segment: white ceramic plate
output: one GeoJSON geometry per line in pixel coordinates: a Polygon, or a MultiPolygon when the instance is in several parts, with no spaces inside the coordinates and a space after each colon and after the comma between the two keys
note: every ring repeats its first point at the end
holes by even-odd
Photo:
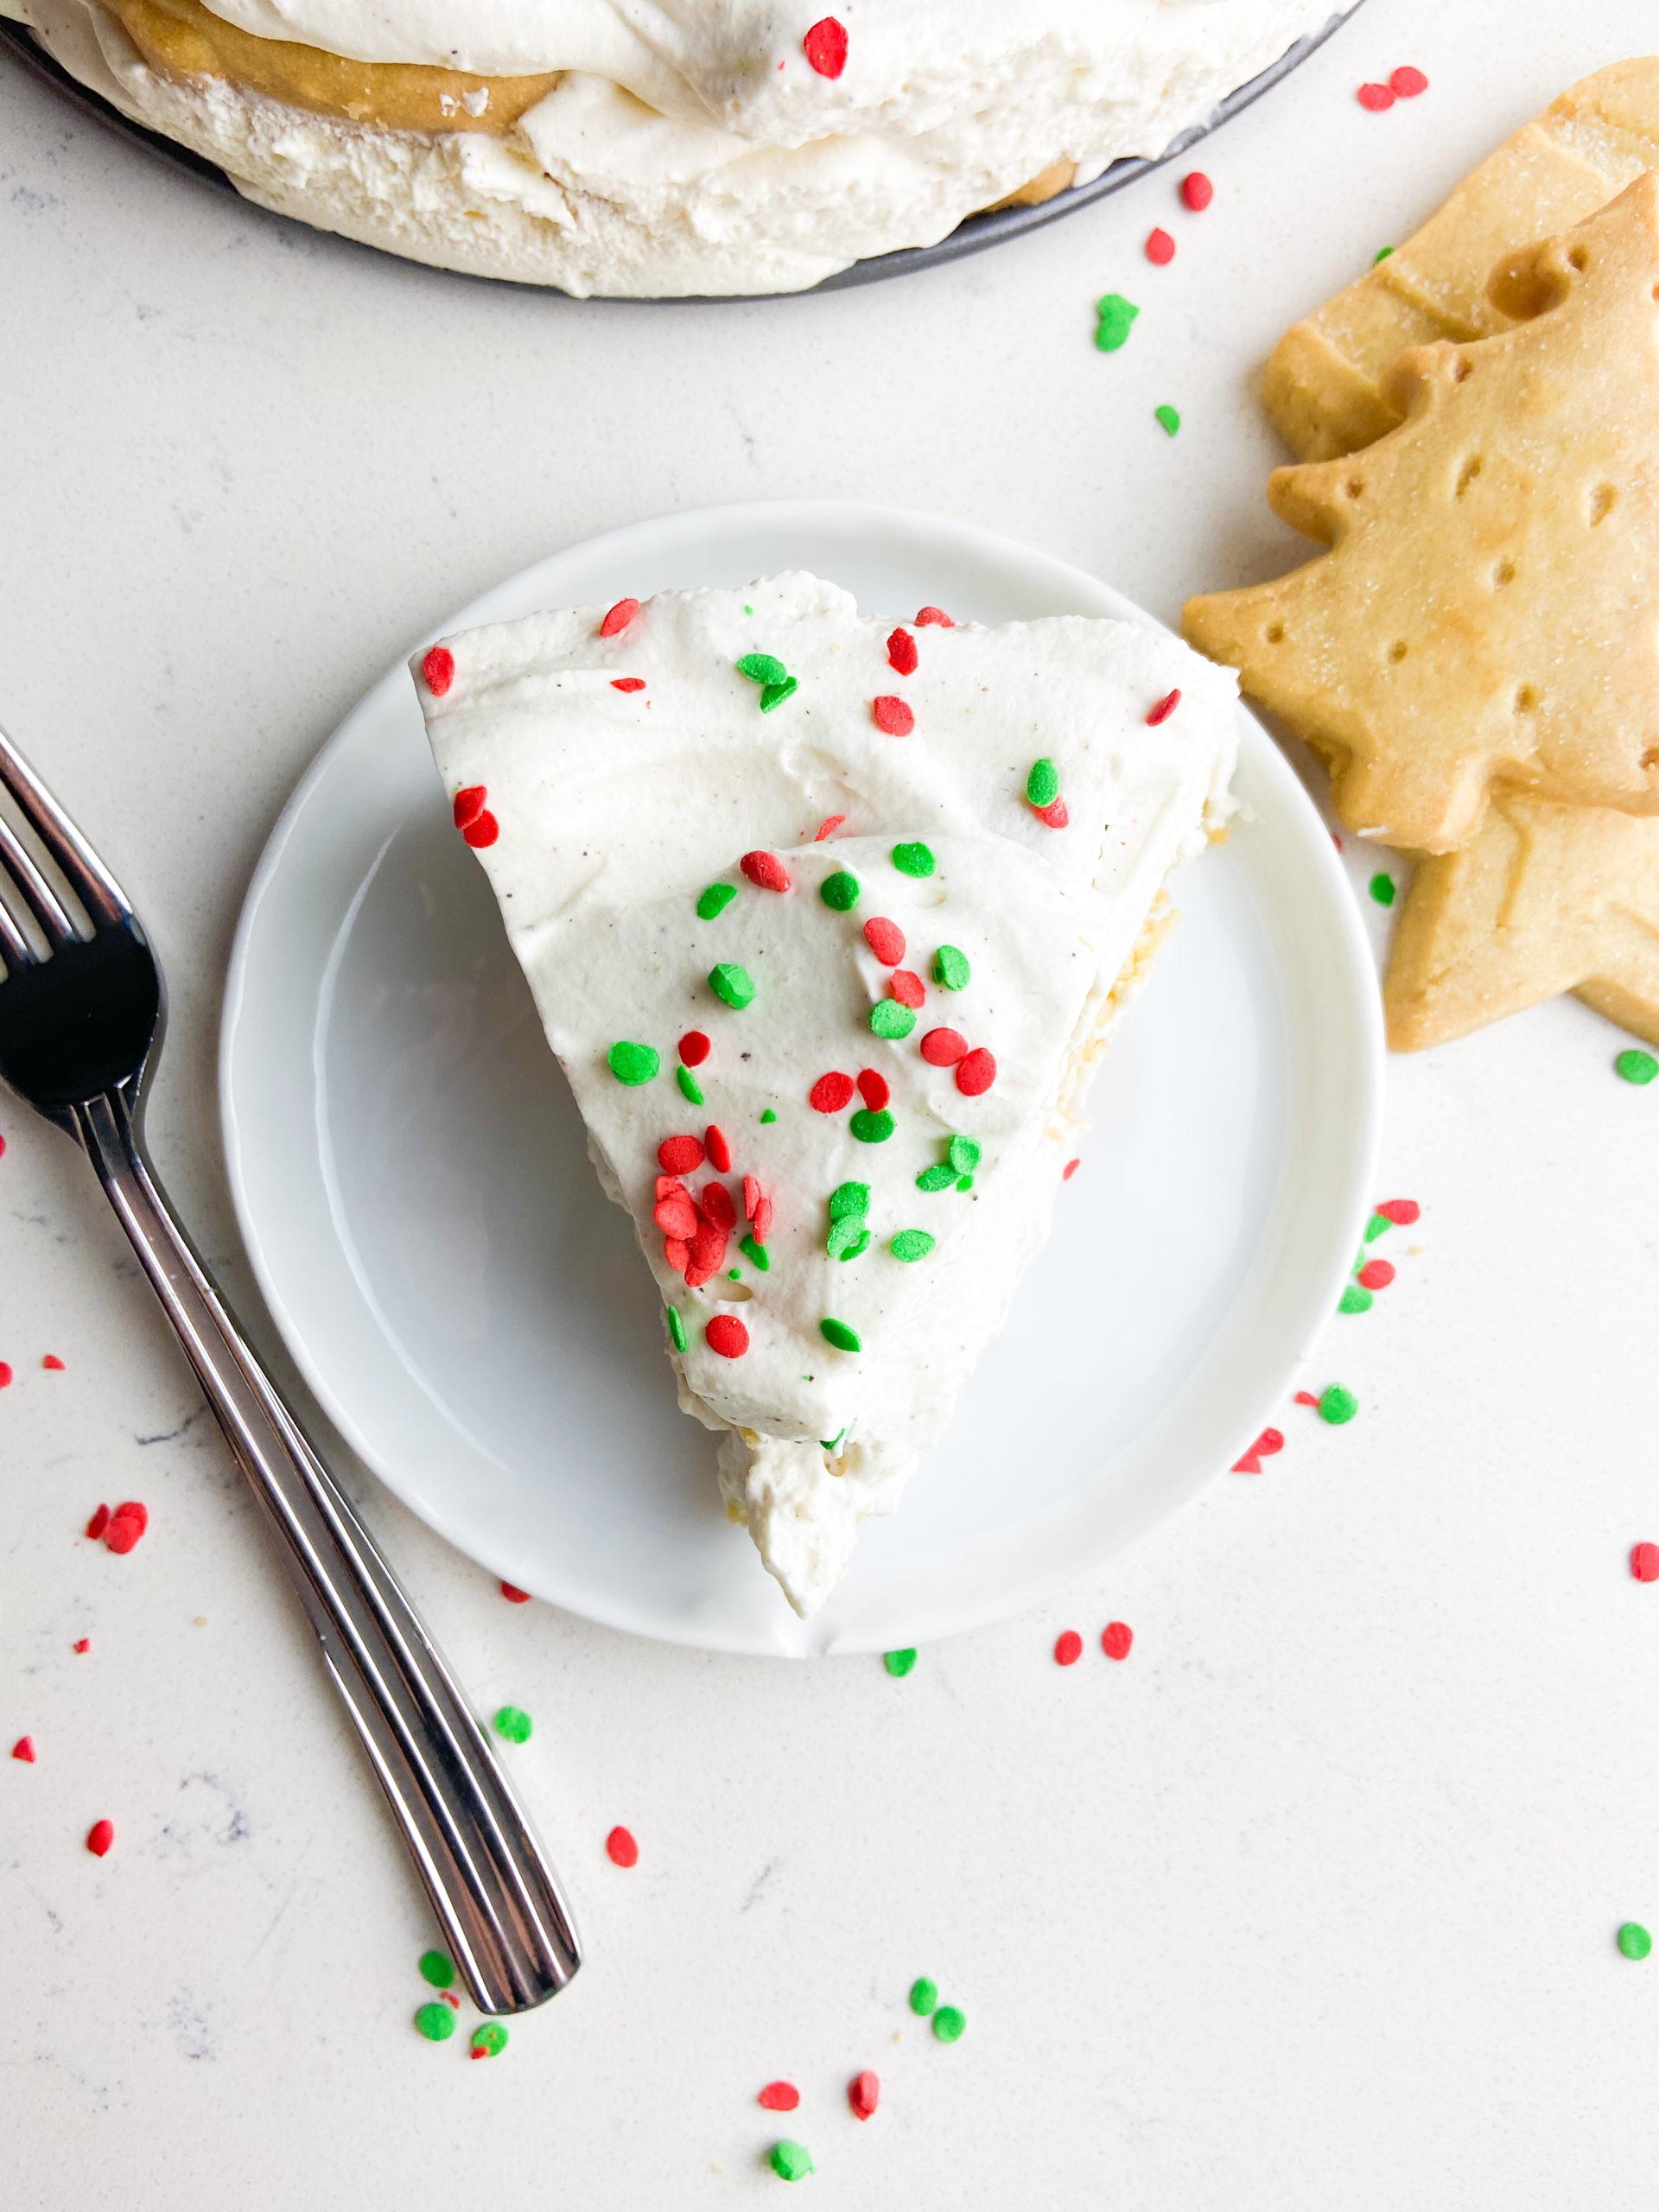
{"type": "MultiPolygon", "coordinates": [[[[254,875],[234,948],[220,1055],[222,1102],[232,1192],[262,1289],[292,1354],[342,1433],[409,1506],[495,1574],[602,1623],[698,1646],[761,1654],[880,1650],[938,1638],[1033,1604],[1129,1541],[1231,1463],[1281,1404],[1337,1303],[1369,1201],[1379,1116],[1382,1046],[1374,967],[1328,833],[1276,747],[1242,709],[1239,789],[1250,817],[1177,880],[1180,919],[1096,1081],[1082,1169],[1064,1190],[1053,1236],[894,1519],[866,1522],[855,1565],[819,1616],[799,1623],[717,1499],[712,1437],[677,1411],[652,1277],[588,1165],[580,1117],[545,1044],[481,870],[451,828],[407,671],[399,664],[355,708],[300,783],[254,875]]],[[[841,582],[871,612],[906,617],[928,601],[985,622],[1065,613],[1152,619],[1086,574],[986,531],[874,505],[783,502],[709,510],[634,525],[560,553],[499,587],[441,628],[805,567],[841,582]]]]}

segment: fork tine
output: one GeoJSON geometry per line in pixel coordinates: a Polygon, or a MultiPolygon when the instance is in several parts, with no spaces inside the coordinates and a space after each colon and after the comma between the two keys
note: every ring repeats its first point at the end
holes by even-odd
{"type": "Polygon", "coordinates": [[[8,973],[15,973],[17,968],[33,963],[35,956],[14,922],[3,902],[0,899],[0,952],[3,953],[8,973]]]}
{"type": "Polygon", "coordinates": [[[0,817],[0,863],[9,873],[45,934],[55,948],[77,942],[79,935],[56,895],[4,818],[0,817]]]}
{"type": "MultiPolygon", "coordinates": [[[[77,894],[96,927],[126,923],[133,918],[130,903],[104,863],[3,730],[0,728],[0,779],[77,894]]],[[[50,891],[31,865],[29,871],[50,899],[50,891]]],[[[53,897],[52,905],[62,914],[57,900],[53,897]]]]}

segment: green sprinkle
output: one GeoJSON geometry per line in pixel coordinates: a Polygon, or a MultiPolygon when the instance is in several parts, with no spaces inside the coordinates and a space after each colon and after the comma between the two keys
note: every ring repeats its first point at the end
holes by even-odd
{"type": "Polygon", "coordinates": [[[805,2145],[786,2139],[775,2143],[769,2154],[769,2163],[772,2171],[779,2177],[792,2182],[806,2177],[816,2171],[813,2160],[805,2145]]]}
{"type": "Polygon", "coordinates": [[[741,1010],[752,1002],[755,995],[755,986],[747,969],[734,963],[718,963],[709,972],[707,981],[715,995],[734,1009],[741,1010]]]}
{"type": "Polygon", "coordinates": [[[888,1674],[896,1678],[902,1678],[912,1671],[917,1662],[918,1655],[917,1649],[912,1647],[887,1652],[884,1656],[884,1664],[888,1674]]]}
{"type": "Polygon", "coordinates": [[[1342,1314],[1360,1313],[1370,1310],[1374,1302],[1372,1293],[1358,1284],[1350,1284],[1344,1289],[1339,1302],[1338,1310],[1342,1314]]]}
{"type": "Polygon", "coordinates": [[[1097,302],[1098,325],[1095,341],[1100,351],[1109,353],[1118,350],[1126,343],[1133,323],[1140,313],[1139,308],[1122,295],[1109,292],[1097,302]]]}
{"type": "Polygon", "coordinates": [[[1327,1389],[1319,1398],[1318,1409],[1321,1417],[1331,1425],[1344,1425],[1354,1418],[1358,1409],[1358,1402],[1355,1395],[1344,1386],[1334,1384],[1327,1389]]]}
{"type": "Polygon", "coordinates": [[[791,677],[779,683],[767,685],[761,693],[760,703],[762,713],[770,712],[793,695],[798,688],[798,680],[791,677]]]}
{"type": "Polygon", "coordinates": [[[741,1249],[760,1273],[770,1272],[770,1258],[766,1248],[757,1242],[752,1232],[745,1235],[741,1243],[741,1249]]]}
{"type": "Polygon", "coordinates": [[[851,1116],[849,1125],[851,1135],[860,1142],[873,1143],[885,1142],[893,1135],[895,1125],[893,1116],[885,1109],[861,1109],[851,1116]]]}
{"type": "Polygon", "coordinates": [[[522,1744],[528,1740],[532,1732],[533,1724],[530,1716],[521,1709],[510,1705],[502,1707],[495,1714],[493,1723],[498,1732],[505,1739],[517,1744],[522,1744]]]}
{"type": "Polygon", "coordinates": [[[907,1263],[923,1260],[934,1249],[936,1241],[932,1235],[919,1230],[908,1230],[899,1232],[891,1239],[889,1249],[895,1258],[907,1263]]]}
{"type": "Polygon", "coordinates": [[[470,2053],[473,2058],[488,2058],[497,2056],[506,2048],[509,2039],[508,2030],[498,2022],[491,2021],[482,2024],[474,2031],[470,2043],[470,2053]]]}
{"type": "MultiPolygon", "coordinates": [[[[739,61],[738,67],[741,71],[746,70],[749,65],[747,58],[739,61]]],[[[753,610],[752,606],[746,604],[744,609],[745,616],[753,616],[753,610]]]]}
{"type": "Polygon", "coordinates": [[[728,1280],[734,1281],[738,1281],[741,1280],[741,1270],[735,1267],[728,1270],[728,1280]]]}
{"type": "Polygon", "coordinates": [[[1026,786],[1026,798],[1034,808],[1049,807],[1059,795],[1060,783],[1058,770],[1052,759],[1041,757],[1033,763],[1028,773],[1026,786]]]}
{"type": "Polygon", "coordinates": [[[917,1187],[929,1192],[942,1191],[951,1186],[957,1180],[956,1171],[947,1164],[939,1164],[923,1170],[916,1179],[917,1187]]]}
{"type": "Polygon", "coordinates": [[[827,1452],[835,1452],[849,1432],[846,1426],[832,1440],[820,1440],[822,1448],[827,1452]]]}
{"type": "Polygon", "coordinates": [[[924,842],[916,842],[899,844],[893,849],[892,858],[894,866],[902,872],[913,877],[923,878],[933,875],[936,865],[935,857],[931,849],[924,842]]]}
{"type": "Polygon", "coordinates": [[[1386,245],[1377,251],[1374,257],[1373,266],[1377,264],[1395,253],[1395,248],[1391,245],[1386,245]]]}
{"type": "Polygon", "coordinates": [[[856,1240],[836,1255],[843,1262],[850,1261],[858,1257],[868,1248],[872,1241],[872,1234],[867,1226],[859,1224],[855,1225],[860,1230],[856,1240]]]}
{"type": "Polygon", "coordinates": [[[773,1109],[766,1109],[760,1116],[760,1124],[769,1124],[776,1122],[778,1116],[773,1109]]]}
{"type": "Polygon", "coordinates": [[[454,2033],[456,2024],[455,2013],[448,2005],[440,2002],[430,2002],[421,2006],[414,2015],[414,2024],[423,2037],[435,2043],[445,2041],[454,2033]]]}
{"type": "Polygon", "coordinates": [[[970,1173],[981,1163],[982,1149],[976,1141],[957,1135],[949,1141],[949,1161],[958,1174],[970,1173]]]}
{"type": "Polygon", "coordinates": [[[455,1978],[455,1968],[452,1961],[442,1952],[433,1949],[423,1954],[419,1961],[419,1973],[429,1984],[440,1990],[450,1988],[455,1978]]]}
{"type": "Polygon", "coordinates": [[[970,1175],[959,1179],[956,1187],[959,1192],[966,1192],[972,1190],[974,1184],[974,1178],[970,1175]]]}
{"type": "Polygon", "coordinates": [[[1659,1072],[1659,1060],[1645,1051],[1630,1049],[1619,1053],[1615,1061],[1616,1072],[1627,1082],[1640,1086],[1649,1084],[1659,1072]]]}
{"type": "Polygon", "coordinates": [[[665,1309],[670,1338],[675,1350],[682,1353],[686,1351],[688,1343],[687,1334],[683,1319],[674,1306],[670,1306],[665,1309]]]}
{"type": "Polygon", "coordinates": [[[838,1186],[830,1198],[829,1207],[832,1220],[838,1220],[849,1216],[862,1216],[868,1212],[871,1194],[870,1185],[862,1182],[847,1181],[838,1186]]]}
{"type": "Polygon", "coordinates": [[[715,882],[708,887],[698,898],[696,910],[699,918],[708,920],[715,919],[737,896],[737,887],[728,883],[715,882]]]}
{"type": "Polygon", "coordinates": [[[1396,889],[1394,879],[1385,872],[1379,872],[1370,879],[1369,887],[1370,896],[1378,904],[1386,908],[1391,906],[1395,899],[1396,889]]]}
{"type": "Polygon", "coordinates": [[[1167,435],[1173,438],[1179,431],[1181,418],[1177,410],[1168,404],[1160,404],[1154,410],[1154,417],[1167,435]]]}
{"type": "Polygon", "coordinates": [[[661,1061],[659,1053],[650,1046],[620,1040],[611,1047],[607,1056],[608,1064],[614,1078],[627,1086],[639,1086],[653,1079],[660,1071],[661,1061]]]}
{"type": "Polygon", "coordinates": [[[1369,1244],[1392,1227],[1392,1224],[1387,1217],[1374,1211],[1369,1218],[1364,1233],[1365,1243],[1369,1244]]]}
{"type": "Polygon", "coordinates": [[[780,684],[788,680],[788,672],[784,664],[775,657],[763,652],[753,652],[741,657],[735,664],[738,672],[750,681],[764,686],[780,684]]]}
{"type": "Polygon", "coordinates": [[[1617,1941],[1619,1950],[1626,1959],[1637,1961],[1647,1958],[1652,1949],[1652,1939],[1648,1929],[1639,1923],[1630,1922],[1622,1924],[1617,1934],[1617,1941]]]}
{"type": "Polygon", "coordinates": [[[832,1221],[826,1240],[826,1252],[830,1258],[845,1259],[854,1256],[855,1249],[861,1249],[868,1241],[868,1230],[861,1214],[849,1214],[832,1221]]]}
{"type": "Polygon", "coordinates": [[[948,989],[958,991],[967,987],[971,976],[969,963],[964,955],[954,946],[946,945],[939,947],[933,961],[932,973],[934,981],[948,989]]]}
{"type": "Polygon", "coordinates": [[[848,871],[840,870],[826,878],[820,887],[820,897],[826,906],[837,912],[848,912],[857,902],[861,887],[856,878],[848,871]]]}
{"type": "Polygon", "coordinates": [[[959,2039],[966,2028],[965,2014],[955,2005],[940,2005],[932,2015],[932,2029],[937,2038],[944,2043],[951,2044],[959,2039]]]}
{"type": "Polygon", "coordinates": [[[690,1070],[683,1065],[677,1068],[677,1081],[682,1095],[692,1104],[700,1105],[704,1103],[703,1096],[690,1070]]]}
{"type": "Polygon", "coordinates": [[[930,1978],[925,1976],[918,1979],[912,1985],[909,1993],[909,2002],[912,2012],[920,2017],[926,2018],[933,2012],[938,2005],[938,1994],[937,1983],[930,1978]]]}
{"type": "Polygon", "coordinates": [[[869,1027],[874,1034],[886,1039],[897,1040],[906,1037],[915,1027],[917,1017],[914,1010],[895,1000],[888,999],[877,1002],[870,1010],[869,1027]]]}
{"type": "Polygon", "coordinates": [[[836,1349],[853,1353],[861,1351],[861,1340],[857,1332],[848,1325],[836,1319],[823,1319],[820,1324],[821,1334],[828,1343],[836,1349]]]}

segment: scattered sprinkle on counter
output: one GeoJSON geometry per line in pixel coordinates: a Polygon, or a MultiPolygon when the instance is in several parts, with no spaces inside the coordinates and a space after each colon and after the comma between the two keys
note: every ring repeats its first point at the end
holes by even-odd
{"type": "Polygon", "coordinates": [[[1108,1658],[1116,1662],[1126,1659],[1133,1645],[1134,1633],[1128,1624],[1121,1621],[1109,1622],[1102,1632],[1101,1642],[1103,1650],[1108,1658]]]}
{"type": "Polygon", "coordinates": [[[1630,1571],[1633,1578],[1643,1583],[1659,1581],[1659,1543],[1641,1541],[1633,1547],[1630,1554],[1630,1571]]]}
{"type": "Polygon", "coordinates": [[[93,1855],[101,1858],[107,1855],[113,1844],[115,1832],[111,1821],[106,1818],[96,1821],[88,1831],[85,1840],[86,1850],[93,1855]]]}
{"type": "Polygon", "coordinates": [[[509,2031],[500,2022],[491,2020],[481,2024],[474,2031],[469,2046],[469,2059],[474,2060],[493,2058],[505,2050],[509,2041],[509,2031]]]}
{"type": "Polygon", "coordinates": [[[74,1642],[72,1648],[77,1654],[84,1654],[90,1650],[91,1643],[89,1637],[83,1637],[74,1642]]]}
{"type": "Polygon", "coordinates": [[[414,2016],[414,2025],[422,2037],[435,2043],[446,2041],[454,2035],[457,2024],[454,2011],[442,2001],[430,2001],[419,2007],[414,2016]]]}
{"type": "Polygon", "coordinates": [[[418,1970],[423,1979],[434,1987],[441,1991],[449,1989],[454,1982],[456,1972],[454,1963],[445,1953],[434,1948],[423,1953],[418,1962],[418,1970]]]}
{"type": "Polygon", "coordinates": [[[1369,1262],[1358,1271],[1357,1281],[1366,1290],[1374,1292],[1385,1288],[1395,1281],[1396,1272],[1391,1262],[1385,1260],[1378,1259],[1369,1262]]]}
{"type": "Polygon", "coordinates": [[[1176,250],[1175,240],[1170,233],[1160,227],[1154,227],[1146,239],[1144,250],[1147,261],[1156,266],[1166,266],[1173,259],[1176,250]]]}
{"type": "Polygon", "coordinates": [[[56,1355],[48,1353],[42,1359],[41,1363],[42,1369],[48,1371],[59,1372],[65,1371],[65,1362],[56,1355]]]}
{"type": "Polygon", "coordinates": [[[1421,71],[1409,64],[1396,68],[1392,72],[1389,80],[1389,88],[1398,99],[1411,99],[1424,93],[1428,88],[1428,79],[1421,71]]]}
{"type": "Polygon", "coordinates": [[[36,1753],[32,1737],[25,1735],[19,1738],[12,1747],[10,1755],[14,1760],[30,1764],[36,1763],[36,1753]]]}
{"type": "Polygon", "coordinates": [[[1068,1630],[1060,1634],[1053,1646],[1053,1657],[1056,1663],[1062,1667],[1069,1667],[1076,1663],[1081,1656],[1083,1649],[1083,1638],[1077,1630],[1068,1630]]]}
{"type": "Polygon", "coordinates": [[[1385,872],[1378,872],[1370,878],[1369,887],[1370,895],[1376,903],[1386,908],[1391,906],[1395,899],[1396,888],[1394,879],[1385,872]]]}
{"type": "Polygon", "coordinates": [[[962,2037],[967,2025],[964,2013],[957,2006],[946,2004],[939,2005],[931,2016],[932,2032],[941,2043],[953,2044],[962,2037]]]}
{"type": "Polygon", "coordinates": [[[14,1372],[12,1367],[7,1362],[0,1361],[0,1389],[9,1387],[14,1380],[14,1372]]]}
{"type": "Polygon", "coordinates": [[[109,1524],[111,1516],[108,1504],[99,1503],[86,1524],[84,1534],[89,1539],[95,1541],[103,1535],[109,1524]]]}
{"type": "Polygon", "coordinates": [[[1231,1470],[1236,1472],[1255,1474],[1262,1472],[1262,1459],[1278,1453],[1283,1449],[1285,1440],[1282,1433],[1275,1427],[1268,1427],[1262,1432],[1231,1470]]]}
{"type": "Polygon", "coordinates": [[[1312,1401],[1322,1419],[1330,1425],[1338,1426],[1344,1425],[1354,1419],[1358,1410],[1358,1400],[1352,1391],[1339,1383],[1331,1385],[1318,1397],[1312,1401]]]}
{"type": "Polygon", "coordinates": [[[1371,1293],[1356,1284],[1349,1284],[1343,1291],[1339,1299],[1338,1310],[1340,1314],[1348,1315],[1361,1313],[1370,1311],[1374,1302],[1371,1293]]]}
{"type": "Polygon", "coordinates": [[[639,1846],[632,1833],[625,1827],[619,1825],[613,1827],[606,1838],[605,1847],[607,1855],[618,1867],[630,1869],[638,1865],[639,1846]]]}
{"type": "Polygon", "coordinates": [[[1074,1158],[1066,1163],[1062,1172],[1062,1181],[1069,1181],[1077,1171],[1082,1164],[1080,1158],[1074,1158]]]}
{"type": "Polygon", "coordinates": [[[918,1649],[914,1647],[887,1651],[884,1656],[884,1665],[889,1675],[896,1678],[904,1678],[915,1669],[918,1656],[918,1649]]]}
{"type": "Polygon", "coordinates": [[[1192,212],[1203,212],[1211,206],[1214,196],[1214,187],[1209,176],[1202,171],[1194,171],[1187,175],[1181,181],[1180,194],[1184,205],[1192,212]]]}
{"type": "Polygon", "coordinates": [[[1140,308],[1119,293],[1108,293],[1096,304],[1097,325],[1094,343],[1100,351],[1112,353],[1121,349],[1127,342],[1134,322],[1140,314],[1140,308]]]}
{"type": "Polygon", "coordinates": [[[148,1529],[149,1516],[146,1506],[137,1501],[126,1501],[117,1505],[102,1534],[107,1549],[118,1555],[124,1555],[135,1548],[148,1529]]]}
{"type": "Polygon", "coordinates": [[[501,1595],[509,1604],[522,1605],[530,1602],[530,1594],[504,1580],[499,1585],[501,1595]]]}
{"type": "Polygon", "coordinates": [[[1649,1084],[1659,1073],[1659,1059],[1650,1053],[1638,1049],[1629,1049],[1618,1054],[1614,1064],[1617,1073],[1628,1083],[1639,1086],[1649,1084]]]}
{"type": "Polygon", "coordinates": [[[520,1745],[529,1740],[533,1730],[533,1723],[529,1714],[515,1706],[505,1705],[494,1714],[493,1725],[499,1733],[507,1741],[520,1745]]]}
{"type": "Polygon", "coordinates": [[[867,2121],[878,2108],[880,2098],[880,2079],[873,2070],[864,2069],[855,2075],[849,2085],[848,2096],[849,2107],[855,2116],[861,2121],[867,2121]]]}
{"type": "Polygon", "coordinates": [[[810,2152],[800,2143],[785,2139],[774,2144],[769,2154],[771,2170],[780,2178],[792,2182],[805,2177],[817,2171],[810,2152]]]}
{"type": "Polygon", "coordinates": [[[934,2012],[938,2002],[938,1985],[931,1977],[921,1976],[913,1982],[908,1994],[908,2000],[912,2012],[919,2017],[927,2018],[934,2012]]]}
{"type": "Polygon", "coordinates": [[[793,2084],[785,2080],[779,2079],[766,2084],[758,2094],[757,2101],[760,2107],[769,2111],[787,2112],[797,2109],[800,2102],[799,2092],[793,2084]]]}
{"type": "Polygon", "coordinates": [[[1620,1926],[1617,1934],[1618,1947],[1625,1959],[1638,1961],[1647,1959],[1652,1948],[1652,1940],[1649,1930],[1639,1923],[1627,1922],[1620,1926]]]}
{"type": "Polygon", "coordinates": [[[1395,103],[1395,95],[1387,84],[1373,81],[1362,84],[1357,89],[1356,96],[1359,105],[1368,111],[1381,112],[1391,108],[1395,103]]]}
{"type": "Polygon", "coordinates": [[[1173,406],[1165,404],[1158,406],[1154,410],[1154,417],[1169,437],[1174,437],[1180,429],[1181,418],[1178,411],[1173,406]]]}

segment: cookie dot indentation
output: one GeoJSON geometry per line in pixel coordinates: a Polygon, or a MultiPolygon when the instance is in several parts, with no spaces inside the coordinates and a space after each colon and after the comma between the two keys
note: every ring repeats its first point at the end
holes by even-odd
{"type": "Polygon", "coordinates": [[[1518,688],[1515,696],[1515,711],[1519,714],[1533,712],[1537,704],[1537,694],[1534,687],[1529,684],[1523,684],[1518,688]]]}
{"type": "Polygon", "coordinates": [[[1275,622],[1269,626],[1265,632],[1267,642],[1276,645],[1283,642],[1286,635],[1284,626],[1281,623],[1275,622]]]}
{"type": "Polygon", "coordinates": [[[1605,482],[1596,486],[1591,495],[1589,504],[1589,522],[1592,528],[1599,525],[1611,511],[1616,502],[1617,493],[1614,486],[1605,482]]]}
{"type": "Polygon", "coordinates": [[[1362,496],[1364,489],[1363,480],[1357,476],[1348,480],[1344,488],[1346,496],[1351,499],[1357,499],[1362,496]]]}
{"type": "Polygon", "coordinates": [[[1650,747],[1642,754],[1640,765],[1643,771],[1649,773],[1659,769],[1659,747],[1650,747]]]}
{"type": "Polygon", "coordinates": [[[1465,461],[1457,479],[1455,495],[1459,500],[1465,496],[1471,487],[1481,474],[1484,466],[1483,457],[1474,454],[1465,461]]]}
{"type": "Polygon", "coordinates": [[[1515,580],[1516,569],[1512,562],[1506,558],[1498,562],[1493,572],[1493,589],[1501,589],[1515,580]]]}
{"type": "Polygon", "coordinates": [[[1576,273],[1583,273],[1588,266],[1588,254],[1581,245],[1573,247],[1567,256],[1567,264],[1576,273]]]}
{"type": "Polygon", "coordinates": [[[1462,384],[1473,373],[1473,365],[1465,357],[1459,356],[1455,364],[1452,372],[1454,383],[1462,384]]]}
{"type": "Polygon", "coordinates": [[[1391,663],[1397,664],[1403,661],[1408,657],[1408,641],[1397,639],[1389,648],[1389,658],[1391,663]]]}

